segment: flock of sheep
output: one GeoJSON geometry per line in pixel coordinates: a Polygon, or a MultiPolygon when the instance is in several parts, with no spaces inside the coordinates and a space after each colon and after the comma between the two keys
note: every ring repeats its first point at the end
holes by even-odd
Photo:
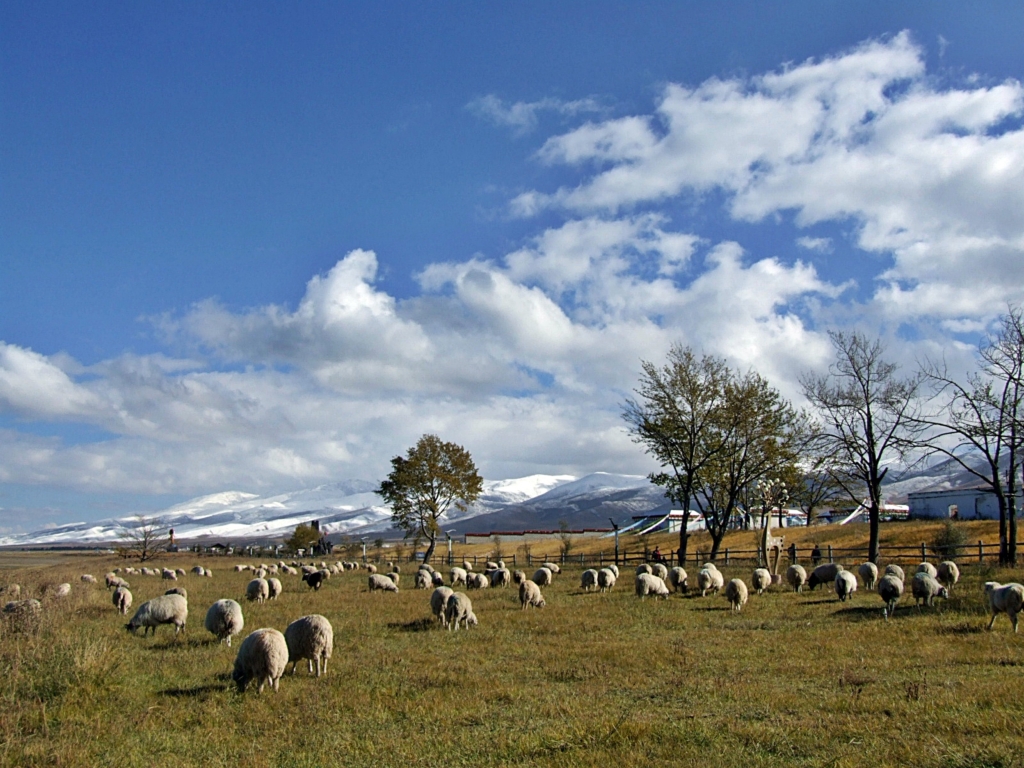
{"type": "MultiPolygon", "coordinates": [[[[333,649],[333,628],[326,617],[314,613],[291,622],[283,633],[270,627],[252,631],[239,646],[231,677],[241,692],[254,680],[260,693],[267,684],[275,690],[290,661],[293,675],[299,660],[307,659],[310,675],[315,662],[317,678],[326,671],[333,649]]],[[[454,588],[461,586],[468,590],[518,586],[520,606],[542,608],[547,605],[540,588],[551,585],[561,570],[557,563],[546,562],[528,579],[523,571],[510,572],[502,561],[485,563],[484,572],[476,572],[468,561],[449,570],[449,585],[430,564],[420,564],[411,582],[416,589],[434,589],[429,600],[432,616],[450,631],[479,624],[469,595],[454,588]]],[[[246,584],[245,599],[257,603],[276,599],[284,590],[278,575],[297,575],[314,592],[334,574],[366,568],[369,592],[398,592],[400,567],[389,562],[382,574],[375,565],[350,562],[308,564],[279,562],[271,565],[236,565],[236,572],[252,571],[253,579],[246,584]]],[[[905,591],[906,574],[898,565],[889,564],[881,574],[873,563],[862,563],[855,574],[836,563],[817,565],[809,575],[802,565],[790,565],[784,579],[797,592],[830,584],[840,601],[846,601],[859,589],[858,574],[866,589],[875,589],[884,603],[883,614],[888,620],[905,591]]],[[[176,634],[186,627],[189,599],[185,588],[176,586],[140,605],[125,627],[131,632],[155,633],[158,625],[174,625],[176,634]]],[[[762,567],[752,571],[751,588],[739,577],[727,582],[712,561],[699,570],[695,581],[701,597],[722,592],[736,612],[748,601],[751,590],[760,595],[781,580],[762,567]]],[[[911,592],[917,603],[932,606],[936,598],[947,598],[961,576],[956,564],[948,560],[937,565],[921,562],[911,580],[911,592]]],[[[683,568],[656,563],[637,566],[634,583],[635,595],[667,598],[671,593],[689,591],[688,575],[683,568]]],[[[115,609],[126,616],[134,601],[126,575],[149,575],[173,582],[188,574],[184,569],[123,568],[104,575],[115,609]]],[[[228,646],[244,627],[243,607],[233,599],[225,598],[215,601],[206,611],[204,628],[228,646]]],[[[984,588],[991,613],[990,630],[999,614],[1006,613],[1017,633],[1019,613],[1024,612],[1024,585],[986,582],[984,588]]],[[[25,617],[39,616],[43,604],[35,598],[20,600],[21,587],[13,583],[0,591],[12,599],[3,608],[4,614],[25,617]]],[[[582,571],[580,590],[612,590],[620,576],[616,565],[582,571]]],[[[46,596],[65,597],[71,593],[70,583],[48,587],[46,596]]],[[[212,571],[198,565],[190,572],[195,576],[212,578],[212,571]]],[[[97,583],[97,578],[85,573],[82,583],[97,583]]]]}

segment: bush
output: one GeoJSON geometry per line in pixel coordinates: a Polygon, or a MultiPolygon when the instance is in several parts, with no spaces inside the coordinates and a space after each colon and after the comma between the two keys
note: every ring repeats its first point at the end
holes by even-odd
{"type": "Polygon", "coordinates": [[[937,533],[931,544],[931,548],[940,559],[955,561],[964,556],[968,543],[968,534],[965,528],[952,520],[944,520],[943,526],[937,533]]]}

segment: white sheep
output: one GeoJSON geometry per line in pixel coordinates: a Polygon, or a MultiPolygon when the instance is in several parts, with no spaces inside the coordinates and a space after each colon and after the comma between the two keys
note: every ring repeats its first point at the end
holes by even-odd
{"type": "Polygon", "coordinates": [[[467,570],[459,567],[452,567],[450,571],[450,578],[451,586],[466,585],[467,581],[467,570]]]}
{"type": "Polygon", "coordinates": [[[544,562],[541,566],[548,569],[553,575],[557,575],[561,573],[561,569],[559,565],[555,563],[551,562],[544,562]]]}
{"type": "Polygon", "coordinates": [[[391,571],[384,575],[388,578],[397,586],[398,586],[400,579],[400,573],[395,571],[391,571]]]}
{"type": "Polygon", "coordinates": [[[902,568],[895,564],[888,564],[884,570],[884,574],[896,576],[901,582],[906,582],[905,574],[902,568]]]}
{"type": "Polygon", "coordinates": [[[642,563],[636,567],[635,571],[635,575],[648,574],[652,574],[653,572],[652,566],[646,563],[642,563]]]}
{"type": "Polygon", "coordinates": [[[648,595],[653,595],[656,597],[668,598],[670,592],[664,581],[659,577],[649,573],[639,573],[635,579],[635,594],[642,599],[648,595]]]}
{"type": "Polygon", "coordinates": [[[172,569],[166,569],[166,568],[161,571],[162,578],[165,580],[177,580],[177,576],[176,572],[172,569]]]}
{"type": "Polygon", "coordinates": [[[66,597],[71,594],[72,588],[70,583],[61,583],[52,589],[52,596],[59,598],[66,597]]]}
{"type": "Polygon", "coordinates": [[[204,626],[206,630],[215,635],[220,642],[225,642],[230,648],[232,641],[232,636],[239,633],[244,627],[244,618],[240,604],[231,599],[222,599],[213,603],[208,610],[205,617],[204,626]]]}
{"type": "Polygon", "coordinates": [[[89,574],[82,574],[80,577],[81,582],[86,583],[97,583],[97,579],[93,575],[89,574]]]}
{"type": "Polygon", "coordinates": [[[553,580],[553,572],[547,566],[543,566],[536,570],[531,580],[539,586],[550,586],[553,580]]]}
{"type": "Polygon", "coordinates": [[[751,587],[760,595],[771,586],[772,574],[767,568],[756,568],[753,572],[752,576],[751,587]]]}
{"type": "Polygon", "coordinates": [[[175,587],[168,590],[163,594],[167,595],[176,594],[182,596],[187,600],[188,598],[187,589],[180,587],[175,587]]]}
{"type": "Polygon", "coordinates": [[[485,589],[490,587],[490,580],[485,573],[471,573],[467,575],[467,589],[485,589]]]}
{"type": "Polygon", "coordinates": [[[922,562],[917,566],[916,573],[926,573],[934,579],[937,579],[937,568],[933,564],[926,562],[922,562]]]}
{"type": "Polygon", "coordinates": [[[786,571],[786,581],[793,587],[794,591],[798,593],[802,591],[804,585],[806,584],[808,576],[804,567],[798,564],[792,564],[786,571]]]}
{"type": "Polygon", "coordinates": [[[531,580],[524,580],[519,587],[519,598],[523,611],[529,606],[543,608],[546,604],[538,584],[531,580]]]}
{"type": "Polygon", "coordinates": [[[422,569],[418,570],[414,578],[414,587],[417,589],[428,589],[432,584],[432,576],[430,572],[422,569]]]}
{"type": "Polygon", "coordinates": [[[596,569],[587,569],[581,573],[581,589],[588,592],[597,586],[598,573],[596,569]]]}
{"type": "Polygon", "coordinates": [[[920,571],[914,574],[911,584],[912,593],[915,599],[916,604],[919,608],[922,600],[924,601],[926,606],[933,606],[935,597],[940,597],[944,599],[948,599],[948,590],[937,581],[931,574],[926,571],[920,571]]]}
{"type": "Polygon", "coordinates": [[[473,565],[470,561],[466,560],[463,563],[462,567],[467,573],[473,571],[473,565]]]}
{"type": "Polygon", "coordinates": [[[375,565],[371,564],[367,564],[366,567],[367,573],[372,575],[377,573],[377,569],[375,565]]]}
{"type": "Polygon", "coordinates": [[[125,627],[130,632],[135,633],[139,627],[144,627],[144,636],[151,631],[155,635],[156,627],[162,624],[175,624],[175,636],[184,628],[187,620],[188,610],[186,598],[180,595],[174,594],[160,596],[147,601],[140,606],[133,617],[125,627]]]}
{"type": "Polygon", "coordinates": [[[679,565],[669,569],[668,577],[668,581],[674,591],[684,592],[688,592],[688,576],[685,570],[679,565]]]}
{"type": "Polygon", "coordinates": [[[197,565],[192,568],[191,571],[192,574],[198,576],[205,576],[205,567],[197,565]]]}
{"type": "MultiPolygon", "coordinates": [[[[741,579],[735,578],[729,581],[725,588],[724,595],[728,600],[732,610],[740,611],[742,607],[748,600],[748,589],[745,583],[741,579]]],[[[769,575],[769,583],[770,581],[770,573],[769,575]]]]}
{"type": "Polygon", "coordinates": [[[614,571],[606,567],[597,572],[597,582],[601,592],[604,592],[613,588],[617,580],[617,577],[614,571]]]}
{"type": "Polygon", "coordinates": [[[269,598],[269,584],[264,578],[255,578],[248,583],[246,590],[246,597],[250,602],[254,601],[262,604],[269,598]]]}
{"type": "Polygon", "coordinates": [[[875,589],[879,572],[877,566],[871,562],[863,562],[858,568],[858,573],[864,583],[866,589],[871,590],[875,589]]]}
{"type": "Polygon", "coordinates": [[[1013,583],[1003,585],[997,582],[985,582],[984,589],[993,615],[987,628],[991,630],[998,613],[1005,611],[1012,623],[1015,635],[1018,630],[1018,614],[1024,611],[1024,585],[1013,583]]]}
{"type": "Polygon", "coordinates": [[[834,585],[837,574],[845,569],[842,565],[834,563],[822,564],[814,568],[808,579],[808,586],[811,591],[820,584],[825,584],[834,585]]]}
{"type": "Polygon", "coordinates": [[[268,589],[268,594],[267,599],[272,600],[277,598],[283,593],[283,586],[280,580],[274,576],[267,579],[268,589]]]}
{"type": "Polygon", "coordinates": [[[368,590],[371,592],[377,591],[394,592],[398,592],[398,586],[390,579],[386,576],[378,573],[371,573],[368,577],[368,590]]]}
{"type": "Polygon", "coordinates": [[[511,573],[506,569],[502,567],[490,572],[489,576],[491,588],[507,588],[511,580],[511,573]]]}
{"type": "Polygon", "coordinates": [[[125,615],[132,605],[133,599],[131,592],[127,588],[119,587],[115,589],[112,598],[112,603],[122,615],[125,615]]]}
{"type": "Polygon", "coordinates": [[[858,584],[856,578],[852,572],[844,570],[840,570],[837,574],[834,581],[834,589],[837,596],[841,602],[845,602],[847,599],[852,598],[853,593],[856,592],[858,584]]]}
{"type": "Polygon", "coordinates": [[[178,568],[174,570],[176,576],[183,577],[187,575],[187,572],[182,568],[178,568]]]}
{"type": "Polygon", "coordinates": [[[724,577],[716,568],[712,569],[705,567],[698,573],[697,580],[697,585],[701,592],[701,597],[706,596],[707,592],[710,591],[716,594],[724,587],[724,577]]]}
{"type": "Polygon", "coordinates": [[[885,603],[884,615],[886,619],[894,614],[897,604],[903,593],[904,589],[903,580],[899,578],[896,574],[886,573],[878,580],[876,590],[885,603]]]}
{"type": "Polygon", "coordinates": [[[258,680],[258,692],[262,693],[264,686],[268,683],[276,693],[279,681],[285,671],[289,657],[288,648],[284,635],[276,629],[263,628],[255,631],[245,638],[239,648],[232,674],[232,680],[236,683],[239,693],[243,693],[251,680],[258,680]]]}
{"type": "Polygon", "coordinates": [[[454,592],[450,587],[442,586],[435,589],[431,596],[431,607],[434,617],[440,620],[443,626],[447,627],[447,620],[445,616],[445,607],[448,597],[454,592]]]}
{"type": "Polygon", "coordinates": [[[525,573],[521,570],[515,570],[512,575],[513,583],[517,585],[521,584],[527,580],[525,573]]]}
{"type": "Polygon", "coordinates": [[[294,676],[298,660],[308,659],[308,670],[312,675],[314,659],[316,663],[316,676],[319,677],[327,672],[327,663],[333,653],[333,629],[328,619],[318,613],[299,618],[288,625],[284,634],[288,651],[288,661],[293,664],[292,672],[294,676]]]}
{"type": "Polygon", "coordinates": [[[470,598],[464,592],[454,592],[446,599],[445,610],[445,617],[448,630],[458,630],[460,624],[465,624],[466,628],[477,624],[477,620],[473,612],[470,598]]]}
{"type": "Polygon", "coordinates": [[[443,577],[441,573],[435,571],[431,571],[431,577],[432,585],[436,587],[444,585],[443,577]]]}
{"type": "Polygon", "coordinates": [[[498,563],[493,561],[486,561],[484,569],[486,571],[490,571],[497,570],[499,567],[498,563]]]}
{"type": "Polygon", "coordinates": [[[664,581],[668,579],[668,568],[664,564],[660,563],[654,563],[651,567],[652,574],[657,576],[664,581]]]}
{"type": "Polygon", "coordinates": [[[959,582],[960,572],[956,563],[952,561],[943,561],[937,567],[937,580],[947,588],[951,592],[955,584],[959,582]]]}
{"type": "Polygon", "coordinates": [[[617,579],[620,575],[618,566],[615,564],[608,564],[607,568],[612,571],[617,579]]]}

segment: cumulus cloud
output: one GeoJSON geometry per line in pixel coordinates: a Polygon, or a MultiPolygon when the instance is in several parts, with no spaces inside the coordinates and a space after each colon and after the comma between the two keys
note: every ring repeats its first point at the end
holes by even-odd
{"type": "Polygon", "coordinates": [[[521,102],[508,103],[493,94],[489,94],[473,100],[467,105],[468,109],[480,117],[499,126],[512,129],[514,133],[521,135],[530,132],[538,126],[538,114],[546,111],[565,116],[572,116],[583,113],[601,112],[602,108],[596,100],[591,98],[580,99],[566,102],[555,98],[547,98],[532,102],[521,102]]]}
{"type": "Polygon", "coordinates": [[[818,253],[828,253],[832,251],[833,247],[831,238],[823,237],[813,237],[803,236],[796,239],[797,245],[803,249],[818,253]]]}

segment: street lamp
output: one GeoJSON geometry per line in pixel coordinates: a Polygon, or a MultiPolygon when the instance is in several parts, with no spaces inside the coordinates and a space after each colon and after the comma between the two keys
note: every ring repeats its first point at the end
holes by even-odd
{"type": "Polygon", "coordinates": [[[615,564],[618,565],[619,559],[619,525],[611,518],[609,518],[614,530],[615,534],[615,564]]]}
{"type": "Polygon", "coordinates": [[[454,528],[451,530],[445,531],[447,539],[448,561],[449,568],[453,565],[452,548],[452,534],[456,532],[454,528]]]}
{"type": "Polygon", "coordinates": [[[366,553],[366,539],[361,537],[360,540],[362,548],[362,559],[365,566],[367,560],[366,553]]]}

